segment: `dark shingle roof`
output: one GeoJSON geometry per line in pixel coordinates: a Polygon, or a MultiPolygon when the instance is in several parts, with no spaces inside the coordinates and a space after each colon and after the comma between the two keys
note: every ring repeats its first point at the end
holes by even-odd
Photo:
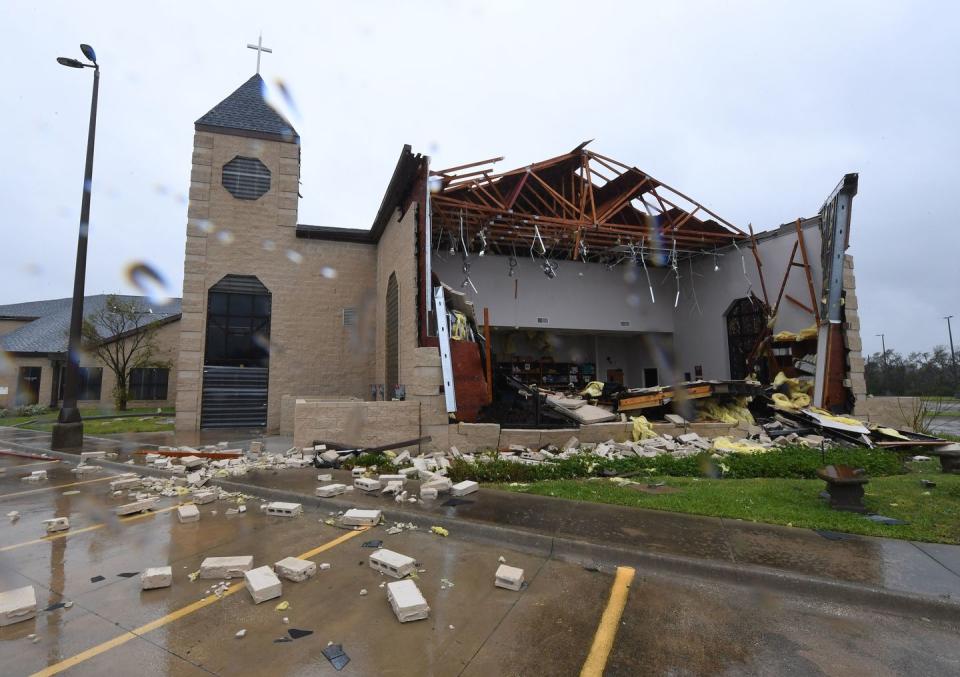
{"type": "MultiPolygon", "coordinates": [[[[0,349],[10,352],[21,353],[64,353],[67,349],[72,298],[4,305],[0,305],[0,317],[38,318],[0,337],[0,349]]],[[[157,321],[169,320],[181,314],[181,299],[172,299],[165,305],[153,304],[147,297],[118,295],[117,298],[127,302],[135,302],[147,308],[151,308],[157,321]]],[[[84,317],[88,316],[105,306],[108,295],[85,296],[84,303],[84,317]]]]}
{"type": "Polygon", "coordinates": [[[231,130],[235,133],[262,138],[299,143],[299,137],[293,126],[265,101],[263,93],[265,84],[260,74],[256,74],[202,117],[195,122],[196,128],[200,130],[231,130]]]}

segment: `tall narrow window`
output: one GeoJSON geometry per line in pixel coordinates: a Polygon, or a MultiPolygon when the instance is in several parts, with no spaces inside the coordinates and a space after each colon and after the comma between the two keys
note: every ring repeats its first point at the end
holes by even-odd
{"type": "Polygon", "coordinates": [[[399,298],[398,285],[395,273],[392,273],[388,281],[386,297],[385,327],[386,331],[385,344],[386,384],[387,392],[392,393],[399,380],[399,298]]]}
{"type": "MultiPolygon", "coordinates": [[[[101,399],[102,378],[102,367],[79,367],[78,400],[97,400],[101,399]]],[[[63,400],[63,388],[65,380],[65,367],[61,367],[58,382],[58,400],[63,400]]]]}
{"type": "Polygon", "coordinates": [[[166,400],[168,395],[168,380],[169,370],[164,368],[139,368],[131,370],[129,389],[131,400],[166,400]]]}
{"type": "Polygon", "coordinates": [[[205,355],[205,364],[213,366],[231,366],[268,367],[271,307],[271,295],[255,276],[228,275],[210,290],[208,297],[207,328],[205,355]]]}

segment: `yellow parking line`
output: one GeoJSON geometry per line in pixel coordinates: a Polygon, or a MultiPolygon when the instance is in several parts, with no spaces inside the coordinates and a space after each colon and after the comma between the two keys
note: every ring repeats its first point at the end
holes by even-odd
{"type": "MultiPolygon", "coordinates": [[[[103,528],[108,525],[105,523],[99,523],[87,527],[76,529],[72,529],[36,539],[16,544],[0,547],[0,552],[4,552],[35,544],[47,542],[103,528]]],[[[179,506],[175,505],[145,513],[119,518],[120,523],[126,523],[134,521],[172,510],[179,506]]]]}
{"type": "MultiPolygon", "coordinates": [[[[173,622],[237,592],[245,586],[241,581],[230,585],[228,589],[219,596],[212,594],[199,601],[190,604],[153,621],[127,632],[99,645],[95,646],[35,673],[31,677],[44,677],[57,674],[89,659],[101,654],[149,632],[173,622]]],[[[301,559],[305,559],[336,546],[364,532],[367,528],[356,530],[345,534],[299,556],[301,559]]]]}
{"type": "Polygon", "coordinates": [[[7,498],[26,495],[45,491],[49,491],[64,488],[115,479],[117,475],[109,475],[107,476],[88,480],[78,481],[70,483],[48,486],[30,490],[0,495],[0,500],[7,498]]]}
{"type": "Polygon", "coordinates": [[[628,567],[618,567],[607,605],[603,613],[599,624],[589,653],[580,673],[580,677],[602,677],[619,625],[629,592],[630,585],[635,575],[635,569],[628,567]]]}

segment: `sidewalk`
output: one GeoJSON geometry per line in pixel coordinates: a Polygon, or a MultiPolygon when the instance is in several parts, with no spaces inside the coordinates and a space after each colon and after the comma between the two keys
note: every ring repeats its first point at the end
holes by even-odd
{"type": "MultiPolygon", "coordinates": [[[[592,503],[483,489],[452,506],[444,496],[440,500],[398,505],[391,500],[357,491],[334,500],[316,499],[313,494],[317,472],[311,469],[252,472],[245,477],[217,482],[255,494],[259,492],[339,509],[346,505],[381,508],[389,520],[444,524],[456,536],[494,527],[493,535],[519,544],[549,541],[551,550],[560,539],[569,547],[572,543],[581,554],[595,551],[600,562],[605,552],[622,553],[627,551],[650,557],[667,574],[674,563],[678,571],[691,562],[717,568],[719,576],[731,575],[742,578],[746,572],[764,573],[770,580],[814,579],[868,587],[875,592],[887,591],[956,605],[960,610],[960,546],[932,544],[846,534],[823,535],[811,530],[717,518],[592,503]]],[[[0,446],[35,453],[49,451],[49,433],[0,428],[0,446]]],[[[84,450],[111,450],[120,452],[119,462],[134,458],[128,453],[146,446],[140,442],[88,438],[84,450]]],[[[266,438],[270,451],[289,448],[288,438],[266,438]]],[[[349,471],[331,471],[335,481],[352,484],[349,471]]]]}

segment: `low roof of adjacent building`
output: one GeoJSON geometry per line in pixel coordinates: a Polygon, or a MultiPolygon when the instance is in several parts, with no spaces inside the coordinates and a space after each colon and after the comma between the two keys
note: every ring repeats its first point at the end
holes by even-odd
{"type": "MultiPolygon", "coordinates": [[[[66,298],[0,305],[0,320],[23,320],[27,323],[0,337],[0,349],[13,353],[65,353],[67,349],[71,312],[72,298],[66,298]]],[[[155,322],[163,322],[178,319],[181,313],[181,300],[177,297],[162,305],[142,296],[115,295],[121,302],[136,303],[156,316],[155,322]]],[[[111,295],[102,294],[84,297],[84,317],[102,309],[111,295]]],[[[104,335],[105,340],[115,337],[104,335]]]]}

